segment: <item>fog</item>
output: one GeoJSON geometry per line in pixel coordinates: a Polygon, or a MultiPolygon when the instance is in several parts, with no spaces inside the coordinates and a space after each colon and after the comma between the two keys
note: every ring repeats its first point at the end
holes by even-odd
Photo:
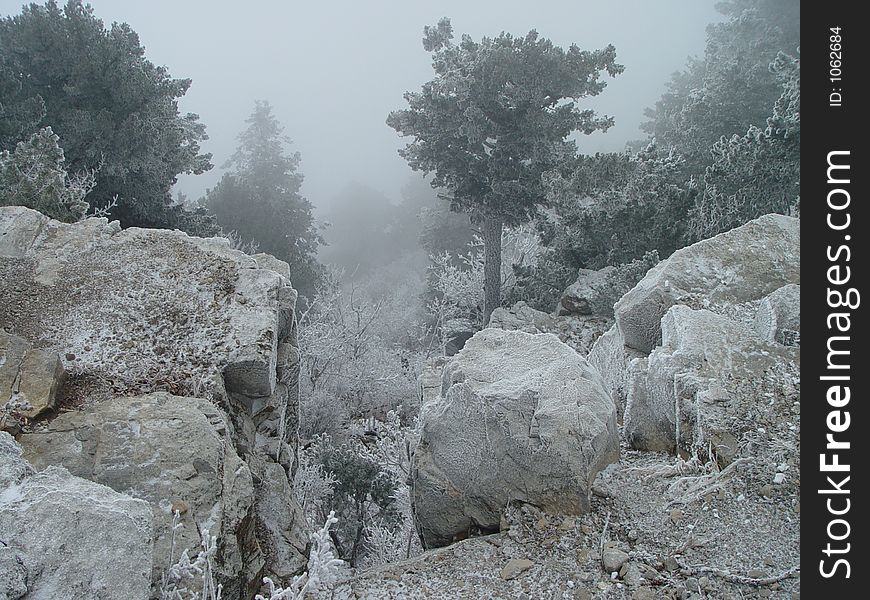
{"type": "MultiPolygon", "coordinates": [[[[167,68],[174,78],[192,78],[193,84],[181,103],[181,111],[199,114],[210,138],[202,146],[214,155],[215,168],[200,176],[181,176],[176,188],[195,200],[220,179],[222,163],[234,152],[237,136],[257,99],[268,100],[302,158],[303,193],[317,208],[327,207],[331,198],[351,182],[363,183],[397,202],[411,171],[395,151],[405,143],[384,122],[389,111],[406,106],[402,94],[432,78],[429,54],[421,48],[422,28],[444,16],[450,17],[457,37],[466,32],[476,39],[506,31],[521,35],[533,28],[559,45],[577,44],[583,49],[594,49],[613,43],[626,72],[608,81],[606,92],[583,103],[615,118],[617,124],[606,133],[598,133],[581,140],[581,152],[622,150],[626,141],[642,137],[638,127],[643,118],[643,109],[657,101],[670,74],[683,66],[688,56],[703,54],[706,24],[720,19],[711,0],[609,1],[559,0],[540,7],[531,2],[477,1],[440,1],[436,3],[397,1],[362,2],[346,0],[315,3],[266,0],[249,5],[238,2],[197,0],[173,1],[91,0],[95,13],[107,26],[114,21],[127,22],[139,35],[148,59],[167,68]]],[[[0,14],[20,13],[21,1],[0,0],[0,14]]]]}

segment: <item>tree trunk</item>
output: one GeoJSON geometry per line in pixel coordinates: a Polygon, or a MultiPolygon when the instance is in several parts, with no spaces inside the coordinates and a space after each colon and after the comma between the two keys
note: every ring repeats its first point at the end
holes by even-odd
{"type": "Polygon", "coordinates": [[[503,225],[503,219],[500,215],[487,214],[484,218],[483,226],[484,240],[484,306],[483,325],[487,326],[491,313],[501,304],[501,251],[501,241],[503,225]]]}

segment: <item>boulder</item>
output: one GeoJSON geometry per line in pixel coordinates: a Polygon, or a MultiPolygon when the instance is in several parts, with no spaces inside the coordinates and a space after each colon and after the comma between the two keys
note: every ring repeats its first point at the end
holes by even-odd
{"type": "Polygon", "coordinates": [[[795,346],[800,344],[800,285],[790,284],[778,289],[763,299],[759,306],[754,323],[754,328],[757,334],[764,340],[788,346],[795,346]]]}
{"type": "MultiPolygon", "coordinates": [[[[176,557],[186,547],[194,555],[200,543],[200,529],[207,529],[221,540],[221,576],[228,581],[258,581],[262,572],[264,562],[255,560],[260,550],[249,524],[254,498],[254,488],[251,472],[238,456],[230,442],[228,426],[220,410],[206,400],[156,393],[148,395],[103,401],[82,410],[61,414],[45,430],[21,435],[20,440],[27,459],[37,468],[60,464],[72,473],[150,502],[154,513],[154,560],[151,581],[156,585],[170,563],[173,511],[181,508],[181,527],[174,532],[176,557]]],[[[297,555],[297,568],[305,562],[297,555]]],[[[229,584],[227,594],[234,593],[229,584]]]]}
{"type": "Polygon", "coordinates": [[[281,526],[298,524],[285,516],[299,510],[291,496],[259,505],[253,488],[267,477],[283,477],[274,485],[286,487],[294,469],[297,443],[299,354],[295,310],[297,295],[289,281],[289,265],[268,255],[250,256],[231,248],[225,238],[195,238],[178,231],[132,228],[121,230],[117,223],[94,217],[75,224],[60,223],[24,207],[1,207],[0,222],[0,322],[10,334],[38,342],[50,356],[59,356],[67,376],[56,395],[60,416],[45,428],[25,427],[22,441],[39,466],[66,465],[75,473],[121,490],[133,490],[152,504],[156,517],[155,575],[165,567],[166,531],[171,505],[185,507],[181,540],[188,548],[200,544],[193,524],[207,524],[218,539],[217,567],[226,600],[249,599],[259,587],[262,576],[302,569],[305,563],[296,542],[302,531],[284,531],[281,526]],[[93,457],[80,450],[84,446],[101,448],[93,457]],[[262,550],[272,543],[283,544],[275,553],[262,550]],[[282,530],[279,537],[268,533],[273,526],[282,530]],[[273,571],[269,559],[280,556],[273,571]]]}
{"type": "Polygon", "coordinates": [[[662,320],[663,343],[646,358],[633,361],[629,369],[629,384],[624,423],[624,435],[631,448],[658,451],[673,451],[678,443],[684,450],[705,452],[710,446],[723,465],[735,457],[740,434],[770,421],[782,421],[777,412],[790,410],[797,393],[795,385],[799,382],[799,350],[759,339],[751,330],[742,324],[707,310],[696,310],[678,304],[670,308],[662,320]]]}
{"type": "Polygon", "coordinates": [[[641,352],[626,346],[617,328],[613,326],[606,332],[596,339],[587,357],[588,363],[601,374],[605,387],[609,391],[617,409],[619,422],[622,422],[630,378],[629,370],[632,361],[647,356],[641,352]]]}
{"type": "Polygon", "coordinates": [[[548,314],[530,307],[525,302],[519,301],[509,309],[499,307],[492,312],[488,326],[506,330],[517,330],[529,333],[546,333],[555,332],[556,326],[556,320],[548,314]]]}
{"type": "Polygon", "coordinates": [[[35,348],[27,340],[0,330],[0,429],[16,432],[21,422],[37,418],[54,409],[58,391],[64,376],[64,371],[59,357],[56,353],[35,348]]]}
{"type": "Polygon", "coordinates": [[[606,314],[601,312],[602,292],[607,286],[608,277],[615,271],[615,267],[608,266],[600,270],[580,269],[577,280],[566,289],[561,298],[558,308],[558,315],[579,315],[606,314]]]}
{"type": "Polygon", "coordinates": [[[761,299],[782,286],[800,281],[800,252],[799,219],[770,213],[742,226],[679,250],[651,269],[645,277],[615,304],[616,322],[625,345],[648,354],[661,342],[661,319],[672,305],[681,304],[714,310],[717,306],[732,305],[761,299]]]}
{"type": "Polygon", "coordinates": [[[591,483],[602,468],[618,459],[619,450],[615,408],[598,374],[583,358],[552,334],[537,334],[488,328],[472,337],[459,354],[446,363],[442,374],[440,394],[424,404],[421,410],[422,429],[412,462],[414,508],[422,541],[426,547],[443,545],[473,529],[488,531],[498,530],[504,508],[511,502],[527,502],[553,513],[579,514],[588,510],[591,483]]]}
{"type": "Polygon", "coordinates": [[[0,546],[0,597],[21,600],[99,600],[116,597],[143,600],[150,598],[152,553],[152,510],[148,503],[117,492],[107,487],[72,475],[65,468],[52,466],[37,474],[22,458],[20,449],[8,434],[0,431],[0,530],[3,542],[0,546]]]}

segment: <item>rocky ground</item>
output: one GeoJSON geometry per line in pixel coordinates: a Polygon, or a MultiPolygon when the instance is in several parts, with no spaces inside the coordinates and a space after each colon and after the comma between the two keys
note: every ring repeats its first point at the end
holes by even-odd
{"type": "MultiPolygon", "coordinates": [[[[411,598],[620,599],[644,600],[667,599],[700,599],[799,598],[799,464],[787,458],[777,468],[775,453],[764,453],[755,461],[744,462],[725,474],[692,473],[691,464],[667,455],[623,449],[621,460],[600,473],[593,490],[591,512],[580,517],[546,515],[528,506],[510,511],[505,521],[506,529],[497,534],[464,540],[399,563],[348,575],[335,589],[331,597],[339,599],[411,598]],[[695,494],[682,492],[694,484],[704,484],[709,492],[687,502],[695,494]]],[[[796,443],[797,432],[791,440],[765,440],[768,446],[796,443]]]]}

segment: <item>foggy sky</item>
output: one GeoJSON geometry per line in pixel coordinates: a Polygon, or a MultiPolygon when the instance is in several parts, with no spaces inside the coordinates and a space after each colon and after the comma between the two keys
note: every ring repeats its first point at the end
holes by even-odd
{"type": "MultiPolygon", "coordinates": [[[[450,16],[456,39],[466,32],[476,39],[506,31],[520,36],[533,28],[563,48],[573,43],[588,51],[613,43],[626,72],[608,80],[608,88],[597,97],[582,104],[615,117],[616,125],[606,133],[581,137],[580,152],[622,150],[626,141],[644,137],[638,128],[643,119],[643,109],[658,100],[671,73],[683,67],[689,55],[703,56],[706,24],[720,20],[711,0],[553,0],[542,3],[527,1],[435,0],[424,2],[404,0],[281,1],[232,2],[224,0],[90,0],[96,14],[108,27],[113,21],[126,22],[138,33],[150,62],[166,66],[173,77],[193,79],[191,88],[180,104],[181,111],[199,113],[209,136],[202,149],[213,153],[215,168],[201,176],[181,176],[177,188],[193,199],[220,180],[222,163],[232,154],[256,99],[268,100],[302,158],[303,192],[317,207],[325,207],[336,193],[353,180],[379,190],[396,202],[411,172],[395,151],[406,143],[384,123],[389,111],[406,106],[402,93],[417,89],[432,77],[430,57],[421,44],[423,27],[450,16]]],[[[19,14],[22,1],[0,0],[0,15],[19,14]]]]}

